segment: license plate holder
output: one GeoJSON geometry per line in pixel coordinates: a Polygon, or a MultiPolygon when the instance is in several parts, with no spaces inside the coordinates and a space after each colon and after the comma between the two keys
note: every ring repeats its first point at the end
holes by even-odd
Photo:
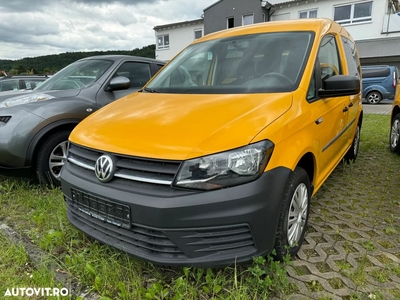
{"type": "Polygon", "coordinates": [[[84,213],[92,217],[100,220],[114,225],[118,227],[121,227],[129,229],[131,227],[130,222],[130,207],[124,204],[118,203],[99,197],[74,189],[72,189],[72,199],[75,203],[80,212],[84,213]]]}

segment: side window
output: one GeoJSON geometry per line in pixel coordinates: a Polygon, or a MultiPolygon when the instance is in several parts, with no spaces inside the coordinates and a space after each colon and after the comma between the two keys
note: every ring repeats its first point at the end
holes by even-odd
{"type": "Polygon", "coordinates": [[[349,75],[360,77],[360,71],[359,58],[356,49],[355,44],[350,40],[345,37],[342,36],[342,39],[344,47],[347,63],[349,71],[349,75]]]}
{"type": "Polygon", "coordinates": [[[30,90],[34,89],[34,88],[42,83],[42,81],[32,80],[25,80],[25,83],[26,89],[30,90]]]}
{"type": "Polygon", "coordinates": [[[7,91],[18,90],[19,86],[19,80],[17,79],[15,80],[7,80],[0,82],[0,91],[7,91]]]}
{"type": "Polygon", "coordinates": [[[320,64],[321,72],[321,77],[322,81],[323,81],[333,76],[342,74],[339,57],[337,44],[334,36],[327,36],[323,38],[319,51],[318,58],[320,64]]]}
{"type": "MultiPolygon", "coordinates": [[[[313,100],[317,95],[317,90],[319,87],[323,87],[323,81],[335,75],[341,75],[342,73],[339,56],[337,44],[334,36],[329,35],[324,37],[320,45],[319,49],[318,58],[319,68],[320,72],[314,72],[313,77],[312,77],[307,95],[307,100],[313,100]]],[[[315,67],[318,68],[318,66],[315,67]]]]}
{"type": "Polygon", "coordinates": [[[144,86],[151,77],[150,65],[148,63],[132,62],[125,62],[117,71],[114,77],[117,76],[123,76],[127,77],[130,81],[131,83],[130,88],[135,88],[144,86]]]}

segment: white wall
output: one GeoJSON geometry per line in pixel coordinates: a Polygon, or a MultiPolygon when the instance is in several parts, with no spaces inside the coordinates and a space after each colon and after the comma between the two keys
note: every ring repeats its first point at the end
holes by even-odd
{"type": "Polygon", "coordinates": [[[192,43],[195,39],[195,35],[194,30],[201,29],[204,35],[204,24],[195,24],[193,25],[187,25],[182,27],[178,27],[162,30],[158,30],[155,32],[156,44],[156,59],[163,60],[169,60],[173,58],[177,54],[187,46],[192,43]],[[168,49],[157,49],[157,36],[165,34],[169,34],[169,42],[170,44],[168,49]]]}
{"type": "MultiPolygon", "coordinates": [[[[400,36],[400,32],[387,35],[381,33],[387,31],[387,20],[385,23],[387,8],[387,0],[373,0],[372,9],[372,21],[358,24],[343,25],[349,32],[355,40],[373,39],[391,36],[390,37],[400,36]]],[[[272,16],[272,20],[282,19],[283,14],[290,14],[290,19],[299,19],[299,12],[305,10],[317,9],[317,17],[324,17],[332,19],[334,18],[334,12],[333,7],[336,5],[350,4],[360,2],[356,0],[311,0],[305,3],[285,4],[279,5],[282,1],[275,5],[276,10],[272,16]]],[[[396,14],[391,15],[390,26],[390,31],[396,31],[400,30],[400,16],[396,14]]]]}

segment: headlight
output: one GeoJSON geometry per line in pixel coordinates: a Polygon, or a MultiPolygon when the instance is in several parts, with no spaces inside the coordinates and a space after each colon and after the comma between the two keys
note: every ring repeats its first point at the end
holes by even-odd
{"type": "Polygon", "coordinates": [[[12,107],[13,106],[24,104],[32,102],[48,100],[54,98],[53,96],[46,94],[33,94],[35,95],[24,96],[11,98],[6,100],[0,104],[0,108],[12,107]]]}
{"type": "Polygon", "coordinates": [[[181,167],[174,182],[174,186],[204,190],[210,190],[233,186],[249,182],[258,178],[263,172],[271,156],[274,146],[270,140],[263,141],[240,148],[212,155],[185,161],[181,167]]]}

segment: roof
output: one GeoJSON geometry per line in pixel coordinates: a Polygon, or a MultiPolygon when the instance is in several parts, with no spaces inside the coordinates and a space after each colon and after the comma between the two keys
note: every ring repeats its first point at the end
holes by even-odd
{"type": "Polygon", "coordinates": [[[290,1],[286,1],[272,4],[275,6],[285,5],[298,3],[303,2],[309,2],[306,0],[294,0],[290,1]]]}
{"type": "Polygon", "coordinates": [[[359,55],[362,58],[372,58],[381,57],[396,56],[400,56],[400,46],[399,48],[400,40],[400,35],[399,37],[389,38],[382,38],[376,39],[362,40],[356,41],[356,43],[359,55]],[[383,41],[385,46],[383,48],[382,46],[383,41]]]}
{"type": "Polygon", "coordinates": [[[205,11],[209,9],[219,3],[223,1],[224,0],[221,0],[217,1],[214,3],[210,5],[204,9],[202,10],[205,11]]]}
{"type": "Polygon", "coordinates": [[[40,79],[38,78],[46,79],[50,76],[46,75],[36,74],[18,74],[16,75],[11,75],[0,77],[0,80],[13,79],[25,79],[29,78],[40,79]]]}
{"type": "Polygon", "coordinates": [[[158,25],[153,28],[153,30],[156,30],[165,29],[177,27],[182,27],[199,24],[201,23],[202,24],[204,23],[204,19],[194,19],[196,20],[192,20],[180,22],[167,24],[162,25],[158,25]]]}
{"type": "MultiPolygon", "coordinates": [[[[202,10],[205,11],[211,8],[219,3],[223,1],[224,0],[219,0],[205,8],[205,9],[202,10]]],[[[268,1],[259,0],[261,1],[259,2],[265,2],[265,5],[270,6],[274,5],[272,4],[268,1]]],[[[299,2],[297,1],[290,1],[293,2],[299,2]]]]}
{"type": "Polygon", "coordinates": [[[324,34],[328,31],[337,32],[342,31],[344,35],[349,33],[346,30],[338,24],[330,19],[326,18],[309,18],[307,19],[297,19],[281,21],[263,22],[244,26],[240,26],[211,33],[210,33],[194,41],[193,43],[198,43],[206,41],[234,36],[249,34],[256,34],[270,32],[297,31],[314,31],[318,34],[324,34]]]}

